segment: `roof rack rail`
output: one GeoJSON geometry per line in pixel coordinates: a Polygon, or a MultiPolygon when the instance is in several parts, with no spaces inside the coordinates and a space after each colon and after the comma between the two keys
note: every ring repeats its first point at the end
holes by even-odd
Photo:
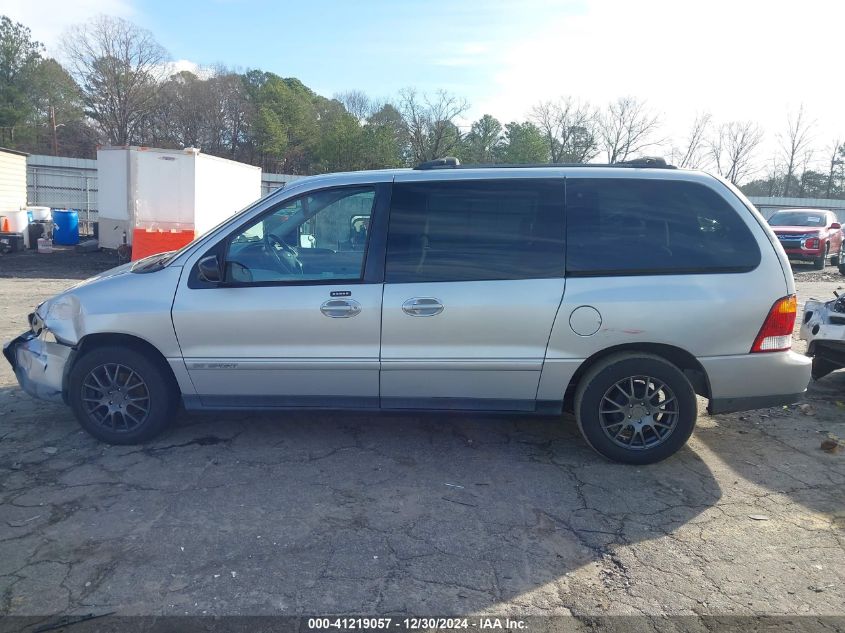
{"type": "Polygon", "coordinates": [[[661,157],[653,157],[646,156],[619,162],[618,165],[632,167],[644,167],[657,168],[676,169],[676,167],[667,163],[665,159],[661,157]]]}
{"type": "Polygon", "coordinates": [[[423,162],[417,165],[414,169],[419,170],[427,170],[459,167],[461,164],[459,159],[455,157],[444,157],[423,162]]]}
{"type": "Polygon", "coordinates": [[[462,164],[456,157],[445,157],[420,163],[413,169],[420,170],[451,169],[503,169],[564,167],[568,168],[579,167],[599,167],[634,168],[677,169],[674,165],[668,164],[663,157],[642,157],[610,164],[594,163],[546,163],[512,164],[495,163],[483,164],[462,164]]]}

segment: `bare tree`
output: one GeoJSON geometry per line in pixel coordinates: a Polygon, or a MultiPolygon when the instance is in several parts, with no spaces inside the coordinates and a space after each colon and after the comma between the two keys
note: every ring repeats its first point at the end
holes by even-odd
{"type": "Polygon", "coordinates": [[[182,71],[173,75],[161,85],[157,92],[158,100],[150,115],[144,118],[144,129],[138,135],[145,142],[151,142],[168,147],[190,147],[203,148],[207,151],[213,151],[207,140],[211,125],[210,119],[214,113],[214,105],[210,99],[209,82],[188,71],[182,71]]]}
{"type": "Polygon", "coordinates": [[[136,135],[145,117],[150,113],[156,102],[156,91],[166,72],[165,62],[167,54],[154,38],[151,32],[123,19],[109,16],[100,16],[85,24],[72,28],[64,39],[64,50],[82,90],[87,114],[98,123],[110,144],[125,145],[137,140],[136,135]]]}
{"type": "Polygon", "coordinates": [[[802,103],[796,114],[787,115],[787,128],[785,133],[778,135],[783,161],[786,166],[785,182],[783,195],[788,197],[792,182],[796,175],[796,170],[798,163],[810,147],[812,141],[811,134],[814,123],[808,119],[802,103]]]}
{"type": "Polygon", "coordinates": [[[532,108],[529,118],[541,131],[548,145],[550,161],[554,163],[584,163],[593,159],[598,153],[599,136],[597,128],[597,118],[595,110],[588,104],[576,101],[569,97],[564,97],[556,101],[541,102],[532,108]]]}
{"type": "Polygon", "coordinates": [[[414,88],[406,88],[399,91],[399,109],[408,131],[411,160],[417,163],[445,156],[457,148],[461,140],[461,135],[456,120],[467,111],[469,106],[466,100],[455,96],[441,89],[432,95],[420,95],[414,88]]]}
{"type": "Polygon", "coordinates": [[[763,135],[762,131],[758,125],[750,121],[741,122],[734,121],[720,125],[709,144],[710,154],[717,172],[734,184],[738,184],[755,170],[753,163],[756,151],[762,141],[763,135]]]}
{"type": "Polygon", "coordinates": [[[633,97],[622,97],[608,105],[607,110],[598,118],[598,129],[600,141],[604,148],[609,163],[614,163],[626,160],[632,155],[637,154],[650,147],[658,145],[661,141],[654,137],[660,126],[659,116],[651,112],[644,102],[639,101],[633,97]]]}
{"type": "Polygon", "coordinates": [[[684,145],[673,149],[673,162],[678,168],[697,169],[702,167],[706,161],[706,143],[711,121],[711,115],[707,111],[696,115],[688,134],[684,140],[684,145]]]}
{"type": "Polygon", "coordinates": [[[766,175],[766,180],[768,183],[768,189],[767,196],[772,197],[779,196],[781,192],[782,179],[781,175],[783,171],[776,155],[771,158],[771,163],[766,175]]]}
{"type": "Polygon", "coordinates": [[[804,197],[806,192],[808,177],[812,175],[808,173],[815,154],[815,149],[809,148],[804,153],[800,161],[800,171],[801,175],[799,179],[799,186],[798,197],[804,197]]]}
{"type": "Polygon", "coordinates": [[[203,146],[210,152],[220,156],[234,156],[239,140],[238,127],[243,125],[246,114],[246,98],[242,93],[243,85],[238,76],[232,73],[223,66],[219,66],[214,69],[214,74],[207,79],[209,86],[206,96],[208,107],[206,118],[208,125],[203,146]]]}
{"type": "Polygon", "coordinates": [[[157,92],[158,98],[152,113],[144,119],[144,127],[138,134],[145,143],[153,143],[165,147],[197,147],[208,153],[219,156],[235,157],[240,145],[244,142],[244,129],[248,122],[249,107],[240,76],[224,67],[217,67],[213,69],[203,69],[198,76],[188,71],[182,71],[173,75],[161,84],[157,92]]]}
{"type": "Polygon", "coordinates": [[[841,138],[837,138],[829,145],[827,151],[829,157],[829,167],[826,185],[826,190],[825,197],[830,199],[834,186],[836,177],[837,167],[841,171],[845,156],[845,143],[841,138]]]}
{"type": "Polygon", "coordinates": [[[345,107],[347,111],[358,119],[359,122],[363,122],[370,117],[373,112],[378,110],[380,106],[378,106],[362,91],[356,89],[334,94],[334,99],[338,101],[345,107]]]}

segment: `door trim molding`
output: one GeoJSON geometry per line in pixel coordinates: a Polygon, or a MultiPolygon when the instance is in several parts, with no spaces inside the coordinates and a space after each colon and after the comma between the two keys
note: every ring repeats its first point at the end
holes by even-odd
{"type": "Polygon", "coordinates": [[[543,364],[543,359],[515,358],[483,358],[479,359],[467,358],[415,358],[389,359],[381,360],[381,371],[421,370],[430,371],[434,370],[453,371],[526,371],[541,372],[543,364]]]}
{"type": "Polygon", "coordinates": [[[189,371],[210,371],[221,370],[228,371],[251,370],[366,370],[379,371],[379,359],[355,358],[301,358],[279,359],[231,358],[186,358],[185,362],[189,371]]]}

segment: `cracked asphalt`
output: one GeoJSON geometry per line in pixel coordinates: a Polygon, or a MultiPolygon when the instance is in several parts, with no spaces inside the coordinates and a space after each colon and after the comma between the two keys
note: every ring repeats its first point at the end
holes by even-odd
{"type": "MultiPolygon", "coordinates": [[[[47,615],[115,612],[122,615],[445,614],[560,615],[845,615],[845,454],[824,453],[818,447],[829,432],[845,438],[845,370],[810,385],[808,414],[795,407],[709,417],[701,400],[699,425],[687,447],[664,463],[641,468],[608,463],[585,446],[572,419],[456,415],[269,414],[182,415],[173,431],[142,447],[108,447],[81,431],[66,407],[35,401],[20,391],[5,360],[0,369],[0,615],[47,615]]],[[[25,316],[40,300],[113,263],[105,255],[0,256],[0,338],[7,340],[25,329],[25,316]]],[[[797,272],[800,297],[827,296],[845,281],[831,268],[824,274],[797,272]]]]}

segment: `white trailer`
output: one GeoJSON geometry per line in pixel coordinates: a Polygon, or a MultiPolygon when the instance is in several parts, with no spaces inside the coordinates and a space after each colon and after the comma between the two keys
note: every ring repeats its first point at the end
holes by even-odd
{"type": "Polygon", "coordinates": [[[97,156],[99,211],[99,239],[101,247],[117,249],[123,242],[125,232],[127,244],[133,244],[135,235],[141,231],[168,237],[178,234],[191,237],[201,235],[261,196],[261,170],[257,167],[204,154],[197,149],[173,150],[130,146],[98,148],[97,156]]]}
{"type": "Polygon", "coordinates": [[[26,153],[0,148],[0,215],[6,215],[12,212],[17,212],[25,207],[27,203],[26,182],[26,153]]]}

